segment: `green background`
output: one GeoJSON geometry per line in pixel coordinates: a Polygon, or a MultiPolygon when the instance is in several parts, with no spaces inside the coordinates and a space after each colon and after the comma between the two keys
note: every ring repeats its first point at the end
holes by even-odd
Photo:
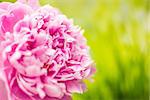
{"type": "MultiPolygon", "coordinates": [[[[76,25],[80,25],[85,31],[85,34],[84,34],[88,41],[88,44],[91,48],[91,54],[96,64],[97,71],[93,78],[95,82],[85,81],[89,90],[83,94],[73,94],[73,100],[148,100],[150,95],[149,94],[150,87],[149,83],[150,75],[150,32],[150,24],[148,28],[148,23],[150,23],[150,13],[149,15],[150,2],[147,0],[40,0],[41,5],[49,4],[61,10],[64,14],[68,16],[68,18],[73,18],[76,25]]],[[[1,0],[4,1],[15,1],[13,0],[1,0]]]]}

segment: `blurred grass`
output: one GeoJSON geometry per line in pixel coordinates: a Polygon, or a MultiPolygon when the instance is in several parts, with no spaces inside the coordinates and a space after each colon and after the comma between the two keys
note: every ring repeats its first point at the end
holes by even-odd
{"type": "MultiPolygon", "coordinates": [[[[60,9],[60,10],[70,18],[73,18],[76,24],[81,26],[85,31],[85,35],[88,41],[88,44],[91,48],[91,54],[96,64],[97,72],[94,77],[94,82],[92,83],[86,80],[88,91],[82,95],[78,94],[73,95],[73,100],[148,100],[149,98],[150,82],[149,84],[150,74],[150,25],[148,27],[148,23],[150,24],[150,18],[149,7],[150,2],[147,0],[40,0],[41,5],[49,4],[60,9]]],[[[11,1],[13,0],[6,0],[11,1]]]]}

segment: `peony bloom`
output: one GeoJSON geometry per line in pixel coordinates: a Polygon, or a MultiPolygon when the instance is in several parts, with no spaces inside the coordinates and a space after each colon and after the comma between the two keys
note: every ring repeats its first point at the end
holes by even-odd
{"type": "Polygon", "coordinates": [[[57,9],[52,7],[48,5],[40,7],[37,0],[18,0],[17,2],[13,3],[6,2],[0,3],[0,100],[3,95],[3,100],[71,100],[72,93],[82,93],[86,90],[86,86],[83,82],[84,79],[90,78],[94,71],[93,62],[89,54],[89,48],[86,44],[86,40],[83,35],[83,31],[77,26],[74,26],[72,20],[68,19],[65,15],[61,14],[57,9]]]}

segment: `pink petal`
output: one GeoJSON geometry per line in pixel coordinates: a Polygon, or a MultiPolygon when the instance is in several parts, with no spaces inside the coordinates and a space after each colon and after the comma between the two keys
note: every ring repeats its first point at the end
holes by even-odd
{"type": "Polygon", "coordinates": [[[61,89],[61,87],[60,89],[57,85],[51,84],[45,84],[45,88],[44,89],[47,95],[51,97],[62,98],[63,94],[64,95],[61,89]]]}
{"type": "Polygon", "coordinates": [[[17,81],[15,79],[13,86],[12,85],[11,91],[12,95],[15,100],[31,100],[29,96],[22,91],[19,87],[17,81]]]}
{"type": "Polygon", "coordinates": [[[65,94],[61,100],[72,100],[71,96],[66,95],[65,94]]]}
{"type": "Polygon", "coordinates": [[[8,93],[6,88],[5,83],[1,78],[0,81],[0,100],[8,100],[8,93]]]}
{"type": "Polygon", "coordinates": [[[40,8],[39,7],[39,0],[28,0],[28,4],[34,9],[40,8]]]}
{"type": "Polygon", "coordinates": [[[2,23],[1,27],[3,32],[5,33],[6,32],[13,32],[13,28],[16,23],[20,20],[24,18],[24,16],[28,14],[32,11],[29,7],[22,4],[11,4],[13,5],[9,6],[8,11],[9,9],[9,14],[7,15],[3,15],[1,19],[2,23]]]}
{"type": "Polygon", "coordinates": [[[28,3],[33,9],[37,9],[39,6],[39,0],[17,0],[18,2],[26,4],[25,3],[28,3]],[[28,1],[29,2],[27,2],[27,1],[28,1]]]}
{"type": "Polygon", "coordinates": [[[17,23],[14,27],[14,31],[19,32],[20,32],[22,28],[29,28],[29,23],[26,21],[21,21],[17,23]]]}
{"type": "Polygon", "coordinates": [[[0,9],[7,10],[9,5],[13,3],[7,2],[3,2],[1,3],[0,4],[0,9]]]}
{"type": "Polygon", "coordinates": [[[86,87],[84,83],[76,80],[71,80],[73,81],[68,81],[66,82],[67,90],[71,93],[83,93],[86,89],[86,87]]]}
{"type": "Polygon", "coordinates": [[[32,66],[28,66],[25,71],[26,71],[26,75],[29,76],[34,77],[37,76],[35,77],[40,76],[47,73],[47,70],[45,69],[41,69],[41,67],[34,65],[30,65],[32,66]]]}

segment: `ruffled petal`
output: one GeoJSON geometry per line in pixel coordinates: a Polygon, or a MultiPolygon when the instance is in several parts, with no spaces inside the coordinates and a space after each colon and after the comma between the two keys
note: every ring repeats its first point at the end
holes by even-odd
{"type": "Polygon", "coordinates": [[[9,13],[2,16],[1,19],[2,25],[1,23],[1,28],[4,33],[7,32],[13,32],[13,28],[16,23],[20,20],[24,18],[24,16],[30,14],[32,10],[31,8],[23,4],[20,4],[17,3],[9,5],[7,10],[8,10],[9,13]]]}
{"type": "Polygon", "coordinates": [[[7,10],[10,4],[13,4],[9,2],[3,2],[1,3],[0,4],[0,9],[7,10]]]}
{"type": "Polygon", "coordinates": [[[71,80],[73,81],[68,81],[66,82],[67,90],[68,91],[71,93],[83,93],[86,89],[86,87],[84,83],[80,81],[76,80],[71,80]]]}
{"type": "Polygon", "coordinates": [[[20,89],[16,80],[15,79],[13,86],[12,84],[11,91],[12,95],[15,100],[31,100],[31,98],[20,89]]]}
{"type": "Polygon", "coordinates": [[[6,85],[4,81],[1,79],[0,80],[0,100],[8,100],[8,92],[5,85],[6,85]]]}
{"type": "Polygon", "coordinates": [[[64,94],[63,93],[61,89],[61,87],[60,89],[57,85],[51,84],[45,84],[44,89],[47,95],[51,97],[62,98],[64,94]]]}

